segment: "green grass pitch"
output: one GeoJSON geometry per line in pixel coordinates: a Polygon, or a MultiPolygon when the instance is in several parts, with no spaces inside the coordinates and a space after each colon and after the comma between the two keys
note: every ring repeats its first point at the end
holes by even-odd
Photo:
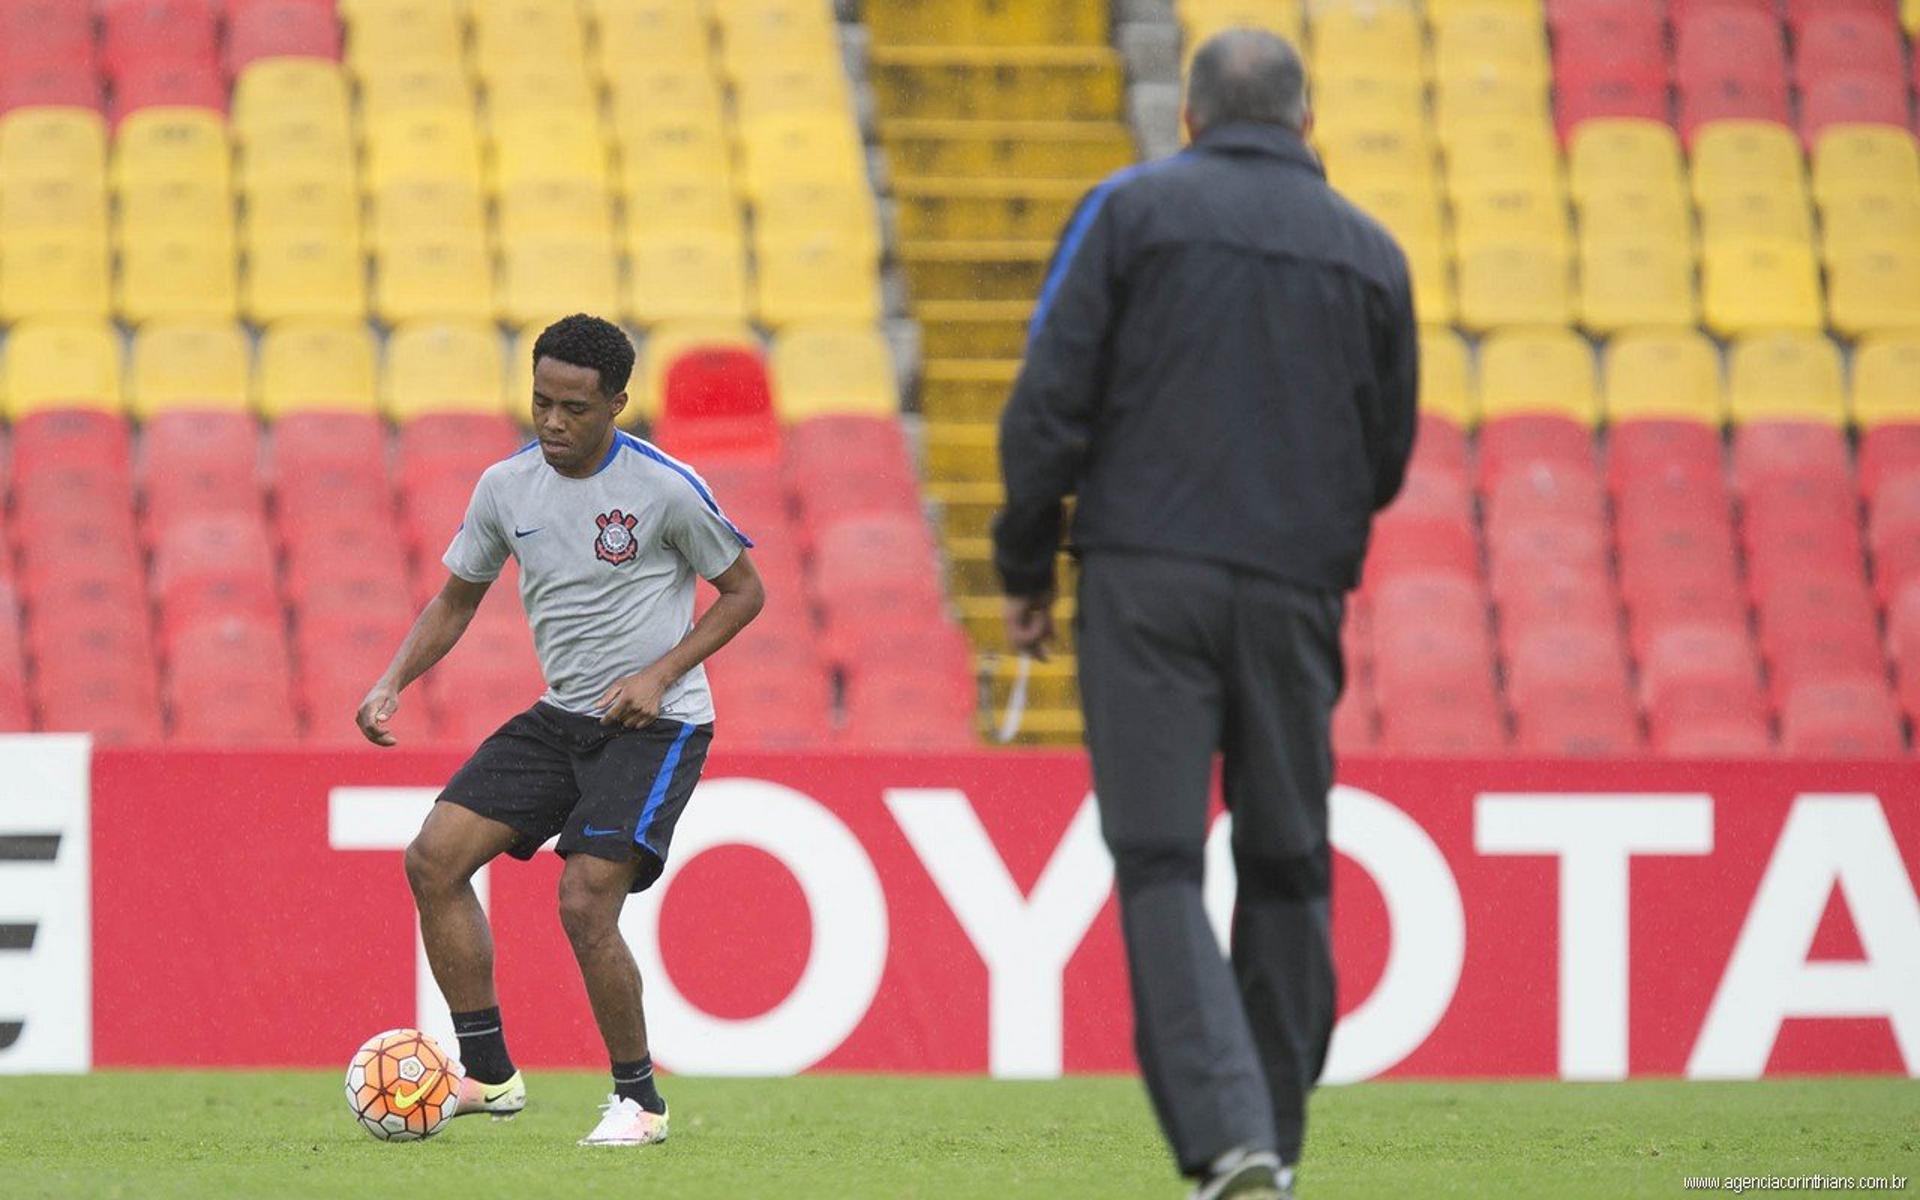
{"type": "MultiPolygon", "coordinates": [[[[109,1198],[467,1196],[526,1198],[626,1195],[671,1198],[1102,1200],[1181,1197],[1136,1080],[1090,1077],[1045,1083],[826,1076],[784,1080],[665,1079],[674,1109],[673,1139],[660,1148],[587,1150],[573,1144],[592,1124],[607,1083],[599,1074],[530,1072],[531,1107],[509,1124],[464,1117],[427,1143],[386,1145],[369,1138],[349,1118],[337,1073],[106,1072],[85,1077],[0,1077],[0,1196],[109,1198]]],[[[1740,1084],[1378,1083],[1321,1090],[1315,1097],[1303,1197],[1458,1196],[1676,1196],[1687,1174],[1920,1174],[1920,1081],[1829,1078],[1740,1084]]]]}

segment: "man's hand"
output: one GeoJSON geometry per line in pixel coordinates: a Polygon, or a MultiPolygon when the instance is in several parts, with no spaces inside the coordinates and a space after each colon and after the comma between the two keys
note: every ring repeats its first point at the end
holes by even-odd
{"type": "Polygon", "coordinates": [[[601,695],[595,707],[605,709],[601,724],[623,726],[636,730],[644,727],[659,717],[665,691],[671,680],[654,667],[649,668],[617,680],[601,695]]]}
{"type": "Polygon", "coordinates": [[[1056,635],[1052,611],[1056,593],[1049,591],[1026,597],[1005,597],[1003,611],[1007,639],[1012,649],[1042,662],[1048,661],[1049,647],[1056,635]]]}
{"type": "Polygon", "coordinates": [[[383,681],[375,686],[366,696],[356,714],[356,722],[363,735],[375,744],[384,747],[391,747],[397,744],[397,739],[387,727],[387,723],[398,709],[399,703],[398,691],[383,681]]]}

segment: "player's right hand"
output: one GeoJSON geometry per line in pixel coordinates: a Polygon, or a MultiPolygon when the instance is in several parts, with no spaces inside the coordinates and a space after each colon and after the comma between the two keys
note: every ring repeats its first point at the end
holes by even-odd
{"type": "Polygon", "coordinates": [[[387,723],[398,709],[400,697],[394,689],[384,684],[379,684],[372,689],[363,701],[356,715],[356,722],[361,732],[374,744],[384,747],[390,747],[397,744],[396,736],[387,728],[387,723]]]}

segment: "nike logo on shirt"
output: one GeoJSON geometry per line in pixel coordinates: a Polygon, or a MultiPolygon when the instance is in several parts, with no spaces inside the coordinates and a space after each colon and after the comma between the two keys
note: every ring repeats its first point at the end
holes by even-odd
{"type": "Polygon", "coordinates": [[[539,532],[544,527],[538,527],[523,530],[516,527],[514,531],[514,537],[521,538],[539,532]]]}

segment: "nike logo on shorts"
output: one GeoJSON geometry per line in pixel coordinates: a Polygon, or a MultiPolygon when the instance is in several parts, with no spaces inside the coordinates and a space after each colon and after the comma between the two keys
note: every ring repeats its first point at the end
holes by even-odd
{"type": "Polygon", "coordinates": [[[624,832],[620,827],[602,828],[597,828],[589,824],[583,827],[583,836],[594,837],[622,834],[624,832]]]}

